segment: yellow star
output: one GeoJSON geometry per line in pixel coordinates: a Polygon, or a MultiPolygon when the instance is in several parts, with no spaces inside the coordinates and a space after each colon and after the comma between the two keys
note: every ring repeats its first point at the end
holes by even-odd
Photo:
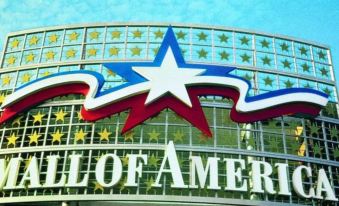
{"type": "Polygon", "coordinates": [[[78,113],[77,111],[77,116],[79,120],[83,120],[83,117],[80,111],[78,113]]]}
{"type": "Polygon", "coordinates": [[[106,128],[104,130],[98,133],[100,136],[100,140],[103,141],[101,140],[105,140],[109,141],[109,135],[113,134],[109,132],[108,132],[106,128]]]}
{"type": "Polygon", "coordinates": [[[87,50],[87,55],[88,57],[93,56],[95,57],[97,53],[97,49],[93,48],[87,50]]]}
{"type": "Polygon", "coordinates": [[[131,131],[127,133],[126,133],[124,137],[124,140],[127,141],[129,140],[132,141],[134,140],[134,133],[135,132],[131,131]]]}
{"type": "Polygon", "coordinates": [[[73,49],[68,49],[70,50],[66,51],[66,57],[69,58],[74,58],[76,53],[77,52],[73,49]]]}
{"type": "Polygon", "coordinates": [[[28,167],[31,161],[32,157],[31,154],[28,159],[25,160],[25,165],[24,169],[26,170],[28,167]]]}
{"type": "Polygon", "coordinates": [[[33,53],[29,53],[31,54],[26,55],[26,63],[31,62],[33,62],[35,58],[35,55],[33,53]]]}
{"type": "Polygon", "coordinates": [[[53,34],[48,37],[50,45],[52,43],[56,43],[58,39],[59,36],[55,34],[53,34]]]}
{"type": "Polygon", "coordinates": [[[21,78],[23,84],[24,83],[29,82],[31,78],[31,75],[29,73],[25,73],[21,78]]]}
{"type": "Polygon", "coordinates": [[[85,135],[86,137],[87,133],[83,132],[83,129],[80,129],[80,131],[78,130],[75,134],[75,140],[77,141],[81,140],[84,141],[85,139],[85,135]]]}
{"type": "Polygon", "coordinates": [[[6,138],[8,141],[7,146],[10,146],[12,144],[14,147],[16,144],[16,140],[20,137],[16,137],[14,133],[12,133],[11,136],[6,138]]]}
{"type": "Polygon", "coordinates": [[[116,75],[116,73],[115,73],[109,69],[107,71],[108,76],[110,76],[115,77],[116,75]]]}
{"type": "Polygon", "coordinates": [[[100,34],[100,33],[96,31],[93,31],[89,33],[90,37],[91,40],[98,39],[98,38],[100,34]]]}
{"type": "Polygon", "coordinates": [[[116,30],[117,31],[112,31],[111,34],[111,39],[116,39],[114,38],[119,39],[120,39],[121,32],[116,30]]]}
{"type": "Polygon", "coordinates": [[[72,32],[74,33],[68,34],[69,38],[69,41],[77,40],[79,35],[77,32],[72,32]]]}
{"type": "Polygon", "coordinates": [[[13,120],[12,125],[13,127],[15,125],[20,126],[21,125],[21,121],[23,117],[24,116],[19,116],[21,117],[17,117],[17,118],[13,120]]]}
{"type": "Polygon", "coordinates": [[[42,75],[43,77],[47,76],[51,74],[49,71],[45,71],[42,75]]]}
{"type": "Polygon", "coordinates": [[[40,112],[39,110],[38,114],[34,115],[32,115],[34,119],[33,124],[37,122],[39,122],[41,124],[42,123],[42,119],[45,115],[40,113],[40,112]]]}
{"type": "Polygon", "coordinates": [[[57,112],[53,114],[56,116],[56,121],[55,119],[56,122],[60,120],[63,122],[64,122],[64,117],[69,113],[64,112],[63,109],[62,109],[57,112]]]}
{"type": "Polygon", "coordinates": [[[40,39],[36,36],[32,36],[29,40],[29,44],[30,46],[34,45],[38,45],[37,44],[39,40],[40,39]]]}
{"type": "Polygon", "coordinates": [[[155,182],[153,178],[154,177],[150,177],[145,183],[146,183],[146,192],[147,192],[152,189],[152,186],[155,182]]]}
{"type": "Polygon", "coordinates": [[[17,48],[19,46],[20,42],[18,39],[14,39],[11,43],[11,48],[14,49],[12,48],[17,48]]]}
{"type": "Polygon", "coordinates": [[[122,162],[123,167],[124,166],[127,166],[128,164],[129,159],[128,161],[129,158],[127,157],[127,153],[125,156],[121,158],[122,162]]]}
{"type": "Polygon", "coordinates": [[[154,32],[155,36],[155,39],[159,38],[162,39],[163,38],[163,34],[164,34],[159,28],[158,31],[154,32]]]}
{"type": "Polygon", "coordinates": [[[12,78],[13,77],[11,77],[7,75],[8,76],[3,77],[2,80],[2,86],[9,85],[10,85],[12,78]]]}
{"type": "Polygon", "coordinates": [[[57,131],[53,134],[50,135],[54,138],[52,140],[53,144],[55,141],[60,142],[61,142],[61,137],[65,135],[62,133],[61,134],[59,129],[57,129],[57,131]]]}
{"type": "Polygon", "coordinates": [[[203,134],[199,135],[199,140],[200,138],[199,143],[206,143],[210,138],[207,136],[203,134]]]}
{"type": "Polygon", "coordinates": [[[118,56],[120,49],[115,47],[113,47],[109,49],[109,55],[112,56],[118,56]]]}
{"type": "Polygon", "coordinates": [[[149,141],[155,140],[156,142],[158,140],[160,133],[155,131],[153,128],[152,132],[148,133],[149,137],[149,141]]]}
{"type": "Polygon", "coordinates": [[[174,142],[179,142],[177,141],[183,142],[183,136],[184,136],[183,132],[181,132],[177,130],[173,135],[174,137],[174,142]]]}
{"type": "Polygon", "coordinates": [[[47,60],[54,60],[55,52],[51,51],[48,51],[45,55],[47,60]]]}
{"type": "Polygon", "coordinates": [[[29,144],[34,143],[38,144],[38,140],[42,135],[36,133],[38,132],[34,131],[33,135],[29,135],[28,137],[30,138],[29,144]]]}
{"type": "Polygon", "coordinates": [[[143,32],[139,31],[139,29],[136,30],[131,33],[133,33],[133,37],[134,39],[137,38],[141,38],[142,33],[143,32]]]}
{"type": "MultiPolygon", "coordinates": [[[[99,161],[100,158],[103,157],[105,154],[103,153],[100,155],[100,153],[99,154],[100,156],[98,156],[95,158],[96,161],[99,161]]],[[[106,154],[108,154],[106,153],[106,154]]]]}
{"type": "Polygon", "coordinates": [[[140,56],[140,53],[142,49],[141,49],[137,46],[135,47],[130,49],[132,53],[132,56],[136,56],[134,55],[140,56]]]}
{"type": "Polygon", "coordinates": [[[11,56],[6,60],[8,65],[12,65],[15,64],[16,60],[16,57],[12,56],[11,56]]]}
{"type": "Polygon", "coordinates": [[[102,185],[101,185],[97,182],[93,182],[94,186],[94,191],[98,190],[98,189],[102,191],[103,193],[104,189],[102,185]]]}
{"type": "Polygon", "coordinates": [[[0,104],[2,104],[4,102],[6,95],[3,93],[1,93],[0,98],[0,104]]]}

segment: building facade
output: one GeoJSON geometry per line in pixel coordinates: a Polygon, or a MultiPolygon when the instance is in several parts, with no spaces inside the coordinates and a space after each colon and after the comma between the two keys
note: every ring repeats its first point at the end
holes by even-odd
{"type": "MultiPolygon", "coordinates": [[[[205,136],[195,127],[168,108],[125,133],[121,133],[125,120],[129,114],[128,110],[94,122],[85,121],[80,112],[84,99],[84,95],[74,94],[57,97],[33,107],[0,126],[0,158],[8,165],[12,158],[22,157],[18,172],[18,184],[33,160],[37,162],[40,180],[42,185],[49,175],[47,155],[59,155],[55,179],[61,179],[63,174],[71,174],[70,170],[72,166],[69,155],[81,154],[77,178],[80,182],[88,174],[87,186],[69,187],[65,186],[52,188],[32,187],[25,180],[22,187],[8,189],[4,187],[1,193],[0,203],[12,203],[17,204],[25,202],[44,205],[48,202],[68,202],[89,205],[89,201],[108,201],[104,204],[189,204],[270,205],[274,204],[289,205],[337,205],[337,201],[302,197],[293,190],[292,172],[298,167],[303,165],[312,169],[312,175],[303,175],[301,179],[305,192],[316,187],[320,170],[325,171],[334,193],[339,197],[339,139],[338,98],[330,50],[327,46],[294,38],[230,28],[189,25],[171,25],[185,61],[189,63],[227,66],[236,67],[230,73],[248,80],[252,86],[248,95],[255,96],[279,89],[292,88],[311,88],[327,93],[329,100],[327,106],[322,109],[319,116],[311,118],[293,115],[248,123],[236,123],[230,119],[230,110],[234,104],[232,100],[215,96],[199,96],[200,101],[212,134],[212,139],[205,136]],[[247,164],[254,160],[266,162],[273,166],[278,163],[288,164],[287,182],[291,195],[281,195],[268,192],[250,192],[253,187],[253,173],[248,165],[241,170],[243,181],[247,182],[248,187],[246,191],[233,191],[225,189],[227,182],[227,168],[222,161],[224,158],[242,160],[247,164]],[[204,187],[173,188],[173,175],[166,173],[161,178],[161,187],[154,186],[170,141],[174,144],[181,175],[186,185],[191,185],[191,156],[200,156],[203,164],[207,165],[209,158],[219,158],[217,180],[221,189],[209,188],[212,180],[208,178],[204,187]],[[121,159],[122,167],[122,174],[118,182],[111,187],[105,187],[97,181],[95,169],[100,158],[107,154],[114,154],[121,159]],[[130,154],[148,155],[142,166],[142,176],[137,179],[137,186],[126,186],[130,154]]],[[[102,64],[112,62],[150,62],[155,58],[168,28],[166,24],[92,24],[86,25],[51,27],[10,33],[7,37],[2,57],[0,73],[0,105],[16,89],[37,79],[63,72],[86,70],[101,73],[105,79],[102,92],[123,84],[127,81],[102,64]]],[[[278,191],[279,180],[277,168],[273,167],[271,177],[274,191],[278,191]]],[[[110,182],[110,172],[104,172],[105,182],[110,182]]],[[[114,163],[106,164],[107,171],[113,170],[114,163]]]]}

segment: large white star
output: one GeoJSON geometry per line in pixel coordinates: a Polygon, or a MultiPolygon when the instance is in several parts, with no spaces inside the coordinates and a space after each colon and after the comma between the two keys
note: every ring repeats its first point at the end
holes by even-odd
{"type": "Polygon", "coordinates": [[[206,70],[202,69],[178,68],[178,66],[171,47],[169,47],[162,62],[160,67],[132,67],[133,70],[145,78],[150,81],[151,84],[149,93],[145,102],[146,105],[151,103],[164,95],[169,92],[173,95],[178,99],[190,107],[192,107],[192,105],[185,85],[189,82],[190,78],[198,75],[204,72],[206,70]]]}

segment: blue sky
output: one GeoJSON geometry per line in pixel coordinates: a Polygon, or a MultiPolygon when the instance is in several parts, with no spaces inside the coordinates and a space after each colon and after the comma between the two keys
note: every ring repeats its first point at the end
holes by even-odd
{"type": "Polygon", "coordinates": [[[71,24],[95,22],[161,22],[184,23],[193,23],[211,25],[216,25],[261,31],[269,33],[287,35],[317,42],[330,46],[332,51],[333,63],[336,69],[336,76],[339,80],[339,0],[333,0],[233,0],[205,0],[201,1],[165,0],[150,1],[130,0],[91,0],[0,0],[0,50],[2,50],[6,34],[13,31],[47,26],[71,24]]]}

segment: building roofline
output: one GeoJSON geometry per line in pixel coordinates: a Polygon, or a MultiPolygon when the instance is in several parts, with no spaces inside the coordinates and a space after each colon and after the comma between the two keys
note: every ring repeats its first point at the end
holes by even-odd
{"type": "Polygon", "coordinates": [[[62,29],[69,29],[89,27],[94,27],[117,26],[168,26],[170,25],[174,27],[198,28],[199,29],[210,29],[219,30],[232,31],[244,33],[255,34],[267,36],[289,40],[325,48],[330,50],[330,46],[316,42],[303,39],[285,35],[275,34],[263,32],[247,29],[242,29],[231,27],[219,26],[199,24],[176,23],[162,22],[104,22],[98,22],[96,23],[86,23],[76,24],[62,25],[54,26],[40,27],[32,29],[26,29],[8,33],[6,37],[6,41],[10,37],[29,33],[33,33],[46,31],[50,31],[62,29]]]}

